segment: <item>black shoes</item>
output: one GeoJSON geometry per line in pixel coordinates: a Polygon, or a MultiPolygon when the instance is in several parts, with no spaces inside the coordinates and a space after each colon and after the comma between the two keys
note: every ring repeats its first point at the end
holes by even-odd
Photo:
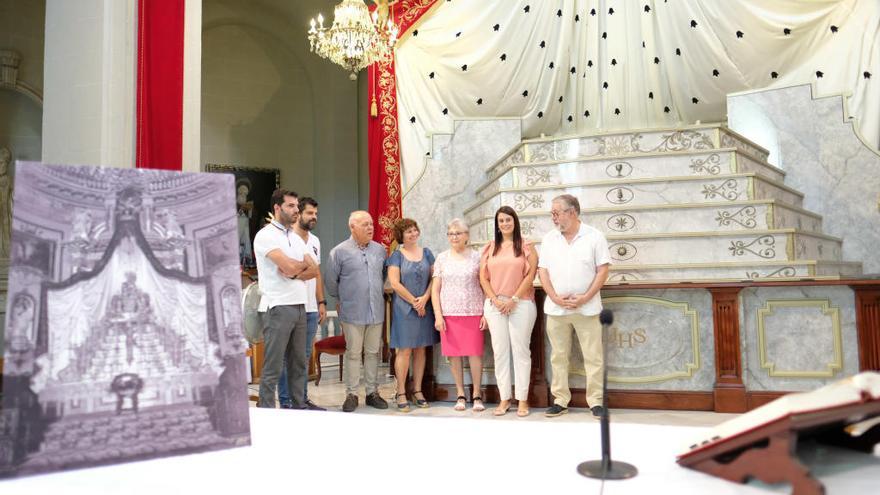
{"type": "MultiPolygon", "coordinates": [[[[353,412],[358,406],[358,397],[353,394],[348,394],[342,406],[342,412],[353,412]]],[[[369,397],[367,400],[369,404],[369,397]]]]}
{"type": "Polygon", "coordinates": [[[568,408],[554,403],[553,405],[546,410],[545,415],[547,417],[556,417],[568,413],[568,408]]]}
{"type": "MultiPolygon", "coordinates": [[[[378,392],[374,392],[366,396],[366,404],[377,409],[388,409],[388,403],[380,396],[378,392]]],[[[345,410],[344,404],[342,409],[345,410]]],[[[354,400],[357,400],[356,396],[354,400]]],[[[346,398],[346,403],[348,400],[346,398]]],[[[352,397],[351,395],[348,397],[352,397]]]]}
{"type": "MultiPolygon", "coordinates": [[[[319,411],[326,411],[326,409],[317,405],[310,400],[308,398],[305,402],[306,407],[304,407],[308,410],[319,411]]],[[[355,406],[356,408],[356,403],[355,406]]]]}
{"type": "Polygon", "coordinates": [[[591,408],[591,411],[592,415],[596,418],[600,418],[605,415],[607,411],[604,407],[600,405],[596,405],[591,408]]]}

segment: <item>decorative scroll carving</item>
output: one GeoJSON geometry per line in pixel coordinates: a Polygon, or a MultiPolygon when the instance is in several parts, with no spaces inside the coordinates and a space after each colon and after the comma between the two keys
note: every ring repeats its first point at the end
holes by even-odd
{"type": "Polygon", "coordinates": [[[751,229],[755,228],[757,225],[755,218],[757,211],[755,207],[751,206],[746,206],[731,214],[729,211],[719,210],[715,219],[719,226],[729,226],[734,223],[746,228],[751,229]]]}
{"type": "Polygon", "coordinates": [[[641,134],[635,134],[631,135],[625,135],[598,137],[593,139],[596,144],[598,149],[597,155],[620,155],[638,152],[642,151],[640,147],[641,134]]]}
{"type": "Polygon", "coordinates": [[[744,256],[748,253],[767,259],[771,259],[775,257],[775,237],[771,235],[763,235],[747,243],[744,241],[732,241],[729,250],[733,256],[744,256]]]}
{"type": "Polygon", "coordinates": [[[720,161],[720,157],[717,153],[713,153],[704,159],[696,158],[692,159],[691,165],[689,166],[693,173],[697,174],[703,172],[713,175],[717,175],[721,172],[720,161]]]}
{"type": "Polygon", "coordinates": [[[551,183],[551,170],[544,168],[540,169],[536,168],[528,168],[526,174],[526,184],[531,187],[543,183],[551,183]]]}
{"type": "Polygon", "coordinates": [[[705,184],[703,187],[702,193],[706,199],[714,199],[717,197],[721,197],[730,201],[733,201],[739,198],[738,183],[735,179],[729,179],[719,184],[705,184]]]}
{"type": "Polygon", "coordinates": [[[779,278],[794,277],[798,275],[795,268],[791,266],[785,266],[767,274],[763,275],[756,271],[746,273],[747,278],[753,280],[757,279],[772,278],[779,278]]]}
{"type": "Polygon", "coordinates": [[[541,194],[535,194],[529,195],[521,193],[517,193],[514,197],[514,208],[518,213],[530,208],[537,209],[543,208],[545,200],[541,194]]]}
{"type": "Polygon", "coordinates": [[[654,148],[646,151],[652,152],[657,151],[669,152],[674,151],[713,149],[714,145],[709,137],[699,132],[687,130],[685,131],[677,131],[670,134],[663,135],[660,143],[654,148]]]}
{"type": "Polygon", "coordinates": [[[534,221],[522,221],[521,224],[521,233],[523,237],[527,237],[531,236],[535,229],[534,221]]]}

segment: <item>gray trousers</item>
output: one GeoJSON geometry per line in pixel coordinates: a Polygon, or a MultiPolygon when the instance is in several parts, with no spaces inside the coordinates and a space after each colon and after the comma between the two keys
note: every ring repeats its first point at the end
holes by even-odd
{"type": "Polygon", "coordinates": [[[346,342],[346,350],[344,358],[345,383],[347,394],[356,395],[360,380],[362,356],[363,352],[365,390],[367,395],[377,391],[378,387],[378,368],[379,356],[382,340],[382,323],[369,325],[359,325],[342,322],[342,327],[346,342]]]}
{"type": "MultiPolygon", "coordinates": [[[[306,310],[303,304],[274,306],[267,311],[264,332],[264,360],[260,384],[258,407],[276,408],[275,392],[285,358],[287,365],[288,390],[293,391],[303,390],[306,384],[307,376],[306,346],[307,336],[306,310]]],[[[291,400],[294,408],[305,408],[304,398],[302,394],[292,393],[291,400]]]]}

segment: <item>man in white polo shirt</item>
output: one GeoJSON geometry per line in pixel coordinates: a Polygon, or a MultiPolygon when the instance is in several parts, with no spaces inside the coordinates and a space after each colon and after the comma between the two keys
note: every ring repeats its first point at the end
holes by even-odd
{"type": "Polygon", "coordinates": [[[547,233],[542,240],[538,273],[547,298],[543,306],[546,314],[546,330],[551,346],[551,391],[555,402],[544,414],[550,418],[567,413],[571,394],[568,384],[568,374],[572,332],[576,334],[582,350],[587,382],[586,388],[587,402],[593,415],[599,417],[605,413],[602,403],[604,391],[602,387],[603,363],[601,326],[598,316],[602,309],[600,291],[607,278],[611,261],[606,238],[600,231],[581,222],[579,201],[572,195],[566,194],[555,197],[551,204],[551,215],[556,229],[547,233]]]}
{"type": "MultiPolygon", "coordinates": [[[[262,228],[255,236],[254,245],[262,301],[268,308],[265,318],[264,339],[264,362],[260,384],[258,407],[275,408],[275,393],[282,367],[285,361],[289,390],[298,392],[304,389],[307,376],[306,347],[306,317],[307,287],[305,281],[314,278],[318,272],[317,265],[311,257],[305,255],[305,245],[291,227],[299,215],[297,193],[283,189],[278,189],[272,193],[271,203],[274,211],[274,220],[262,228]]],[[[293,393],[291,397],[292,408],[297,409],[307,408],[302,393],[293,393]]]]}

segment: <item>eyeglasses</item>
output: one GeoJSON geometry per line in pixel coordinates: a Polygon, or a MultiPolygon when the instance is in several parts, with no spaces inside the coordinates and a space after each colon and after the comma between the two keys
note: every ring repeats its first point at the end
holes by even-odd
{"type": "Polygon", "coordinates": [[[551,217],[556,218],[558,218],[561,214],[566,212],[572,210],[572,208],[566,208],[568,209],[560,210],[551,210],[550,215],[551,213],[551,217]]]}
{"type": "Polygon", "coordinates": [[[456,232],[454,231],[452,232],[447,232],[447,236],[450,237],[457,237],[462,235],[466,235],[469,233],[466,231],[460,232],[456,232]]]}

